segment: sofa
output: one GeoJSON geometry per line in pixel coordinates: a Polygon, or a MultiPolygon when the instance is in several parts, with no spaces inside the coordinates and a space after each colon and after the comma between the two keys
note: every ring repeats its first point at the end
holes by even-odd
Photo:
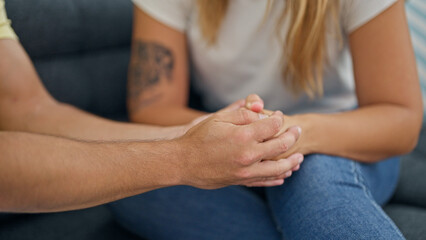
{"type": "MultiPolygon", "coordinates": [[[[49,92],[60,101],[68,103],[100,116],[116,120],[126,121],[127,115],[125,103],[127,70],[129,60],[132,19],[132,5],[130,0],[70,0],[66,1],[50,0],[6,0],[6,7],[13,26],[22,44],[35,64],[36,69],[49,92]]],[[[37,214],[0,214],[0,239],[139,239],[122,228],[114,220],[107,207],[104,205],[87,209],[59,213],[37,214]]],[[[393,198],[384,208],[408,239],[426,239],[426,147],[418,147],[412,154],[403,157],[400,182],[393,198]]],[[[201,107],[198,103],[199,97],[192,92],[190,101],[193,106],[201,107]]],[[[424,129],[418,146],[426,146],[426,134],[424,129]]]]}

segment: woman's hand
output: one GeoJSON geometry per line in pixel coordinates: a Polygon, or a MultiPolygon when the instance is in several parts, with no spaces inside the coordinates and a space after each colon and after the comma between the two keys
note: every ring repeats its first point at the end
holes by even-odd
{"type": "MultiPolygon", "coordinates": [[[[262,99],[256,94],[251,94],[246,98],[244,106],[249,110],[259,113],[263,114],[266,116],[271,116],[274,112],[270,110],[264,109],[264,103],[262,99]]],[[[286,132],[298,131],[298,135],[301,135],[302,129],[299,125],[300,124],[296,118],[291,116],[285,115],[283,113],[283,125],[280,131],[275,135],[278,136],[286,132]]],[[[289,146],[287,151],[280,155],[275,157],[274,160],[284,158],[289,156],[295,153],[300,153],[304,154],[300,146],[300,139],[293,146],[289,146]]]]}

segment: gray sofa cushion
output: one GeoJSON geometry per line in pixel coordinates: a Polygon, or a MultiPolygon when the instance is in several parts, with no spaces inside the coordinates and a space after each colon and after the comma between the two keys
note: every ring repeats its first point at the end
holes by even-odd
{"type": "Polygon", "coordinates": [[[387,214],[392,218],[403,234],[408,240],[417,240],[426,239],[426,209],[414,207],[406,205],[396,204],[388,204],[384,209],[387,214]]]}
{"type": "Polygon", "coordinates": [[[45,85],[51,94],[60,101],[72,104],[80,108],[105,117],[123,118],[126,114],[125,99],[127,75],[127,66],[129,61],[132,18],[132,4],[130,0],[81,0],[65,1],[43,0],[32,1],[22,0],[7,0],[5,6],[14,28],[22,44],[32,59],[45,85]]]}
{"type": "Polygon", "coordinates": [[[132,22],[132,4],[130,0],[93,0],[89,1],[83,0],[62,1],[46,0],[31,1],[23,0],[6,0],[6,7],[9,17],[13,20],[12,25],[29,54],[32,58],[36,58],[71,53],[93,51],[99,51],[120,46],[128,46],[130,41],[132,22]]]}
{"type": "Polygon", "coordinates": [[[10,239],[17,240],[29,240],[27,239],[38,240],[56,239],[67,240],[85,240],[100,239],[107,240],[111,239],[132,240],[140,239],[118,226],[113,220],[112,215],[105,206],[101,206],[84,210],[59,213],[43,214],[18,214],[12,215],[7,218],[0,218],[0,239],[6,240],[10,239]]]}
{"type": "Polygon", "coordinates": [[[426,144],[425,140],[426,132],[423,128],[420,140],[416,149],[410,154],[402,158],[400,177],[398,185],[394,196],[391,202],[406,204],[426,208],[426,144]]]}

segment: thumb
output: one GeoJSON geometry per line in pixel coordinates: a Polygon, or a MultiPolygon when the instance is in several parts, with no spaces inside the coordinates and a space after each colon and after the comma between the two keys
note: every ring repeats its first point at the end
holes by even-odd
{"type": "Polygon", "coordinates": [[[258,113],[262,111],[264,107],[264,103],[262,99],[256,94],[249,94],[246,99],[246,103],[245,107],[250,110],[258,113]]]}
{"type": "Polygon", "coordinates": [[[240,99],[224,108],[219,111],[220,112],[225,112],[234,111],[245,106],[245,102],[247,102],[243,99],[240,99]]]}

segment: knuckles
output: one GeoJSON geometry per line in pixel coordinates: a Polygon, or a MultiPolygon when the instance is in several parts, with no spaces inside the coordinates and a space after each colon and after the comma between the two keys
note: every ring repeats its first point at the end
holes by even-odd
{"type": "Polygon", "coordinates": [[[243,170],[238,171],[235,173],[235,177],[239,179],[244,179],[244,180],[252,178],[252,173],[246,169],[241,169],[243,170]]]}
{"type": "Polygon", "coordinates": [[[281,129],[283,121],[283,119],[278,117],[272,117],[271,120],[270,124],[272,129],[274,133],[278,133],[281,129]]]}
{"type": "Polygon", "coordinates": [[[291,144],[290,144],[285,140],[286,139],[282,137],[278,139],[279,143],[279,147],[278,148],[279,152],[283,153],[290,149],[291,144]]]}
{"type": "Polygon", "coordinates": [[[239,109],[238,112],[240,116],[240,117],[244,123],[250,122],[249,121],[249,115],[248,111],[247,111],[244,109],[239,109]]]}
{"type": "Polygon", "coordinates": [[[283,151],[283,153],[287,151],[288,151],[289,147],[289,145],[283,141],[283,142],[284,143],[280,144],[280,149],[282,153],[283,151]]]}
{"type": "Polygon", "coordinates": [[[241,118],[242,122],[248,124],[253,122],[259,119],[256,113],[251,112],[251,111],[244,108],[240,108],[238,111],[239,117],[241,118]]]}
{"type": "Polygon", "coordinates": [[[243,151],[236,160],[238,165],[243,166],[247,166],[251,165],[255,161],[258,159],[258,154],[252,151],[243,151]]]}

